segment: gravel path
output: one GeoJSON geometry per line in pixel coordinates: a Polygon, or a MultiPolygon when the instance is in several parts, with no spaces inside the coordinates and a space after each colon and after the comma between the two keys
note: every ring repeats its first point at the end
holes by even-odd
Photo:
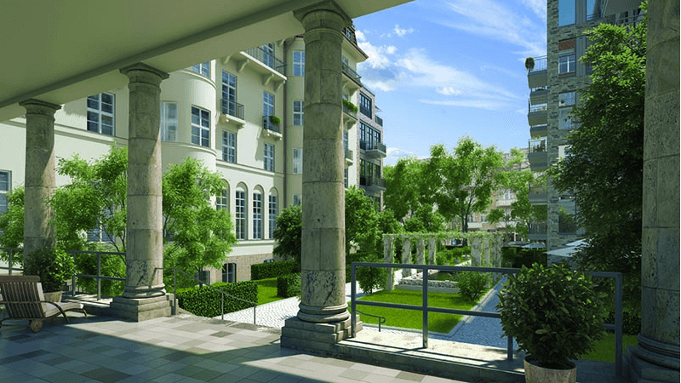
{"type": "MultiPolygon", "coordinates": [[[[507,337],[501,337],[503,333],[499,319],[479,317],[465,317],[449,334],[429,333],[429,337],[433,339],[450,340],[458,342],[505,348],[507,344],[507,337]]],[[[293,297],[257,306],[256,324],[269,327],[280,328],[284,326],[285,320],[296,315],[298,311],[300,302],[297,297],[293,297]]],[[[476,310],[494,312],[499,301],[497,295],[501,288],[504,278],[479,302],[476,310]]],[[[253,308],[223,315],[224,319],[237,322],[253,323],[253,308]]],[[[408,331],[389,329],[383,327],[382,331],[390,333],[420,333],[420,331],[408,331]]],[[[379,331],[376,326],[364,324],[364,330],[379,331]]],[[[346,286],[346,298],[350,301],[350,282],[346,286]]],[[[514,340],[514,349],[518,348],[514,340]]],[[[358,292],[358,296],[363,295],[358,292]]],[[[221,319],[220,315],[216,319],[221,319]]]]}

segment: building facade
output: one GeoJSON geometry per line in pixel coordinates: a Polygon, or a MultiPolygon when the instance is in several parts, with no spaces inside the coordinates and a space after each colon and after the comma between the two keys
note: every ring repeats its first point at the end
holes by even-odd
{"type": "MultiPolygon", "coordinates": [[[[528,105],[528,120],[531,138],[528,147],[528,160],[533,171],[540,174],[563,157],[569,149],[566,138],[572,130],[579,128],[579,124],[570,117],[571,109],[580,101],[578,92],[588,85],[591,68],[580,61],[590,43],[584,33],[601,23],[623,24],[636,22],[640,16],[640,1],[630,0],[549,0],[547,4],[547,56],[528,59],[526,63],[530,93],[528,105]]],[[[530,228],[530,239],[545,242],[548,250],[560,248],[575,240],[582,232],[575,224],[575,204],[571,196],[555,191],[549,179],[548,184],[534,184],[530,186],[530,200],[533,204],[546,206],[546,221],[533,223],[530,228]]]]}
{"type": "MultiPolygon", "coordinates": [[[[300,35],[224,56],[173,72],[161,85],[161,131],[163,170],[189,157],[200,160],[206,168],[221,174],[225,189],[214,201],[216,208],[228,210],[233,220],[237,242],[221,270],[208,269],[198,275],[208,283],[220,281],[230,282],[250,279],[250,265],[271,260],[277,216],[285,206],[302,204],[302,156],[304,103],[305,45],[300,35]]],[[[128,142],[128,86],[64,104],[55,114],[55,154],[57,158],[69,158],[76,154],[87,160],[93,160],[107,153],[112,145],[126,146],[128,142]]],[[[24,184],[25,173],[26,118],[20,117],[0,123],[0,214],[7,210],[7,193],[24,184]]],[[[342,61],[344,98],[356,106],[360,101],[361,78],[356,71],[357,64],[368,57],[357,45],[353,28],[345,28],[342,61]]],[[[360,148],[363,141],[359,136],[358,113],[347,110],[343,117],[346,157],[346,187],[360,185],[360,162],[372,151],[360,148]]],[[[382,167],[382,157],[371,157],[371,161],[378,162],[377,178],[382,167]]],[[[68,178],[57,175],[56,185],[68,184],[68,178]]],[[[370,194],[380,201],[381,188],[370,194]]],[[[381,126],[379,140],[382,144],[383,131],[381,126]]]]}

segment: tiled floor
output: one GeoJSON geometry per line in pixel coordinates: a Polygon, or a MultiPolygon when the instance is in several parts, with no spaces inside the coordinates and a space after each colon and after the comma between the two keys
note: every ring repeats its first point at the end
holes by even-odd
{"type": "Polygon", "coordinates": [[[0,379],[1,383],[18,382],[278,382],[400,382],[404,383],[423,382],[454,382],[446,379],[337,359],[321,357],[281,348],[279,344],[280,330],[246,324],[186,316],[166,317],[139,323],[126,322],[110,317],[91,317],[86,318],[70,313],[71,323],[67,324],[61,319],[46,323],[41,332],[34,334],[25,326],[3,326],[0,330],[0,379]]]}

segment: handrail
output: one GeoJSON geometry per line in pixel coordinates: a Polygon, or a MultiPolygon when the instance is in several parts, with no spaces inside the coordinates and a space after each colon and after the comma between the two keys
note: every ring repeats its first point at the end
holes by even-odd
{"type": "Polygon", "coordinates": [[[186,276],[198,282],[202,285],[210,288],[222,294],[221,311],[221,319],[224,320],[224,301],[225,295],[230,297],[241,301],[246,303],[253,304],[254,312],[253,320],[253,324],[256,325],[256,314],[257,302],[246,300],[232,295],[224,291],[204,283],[198,279],[182,270],[176,267],[157,267],[156,270],[160,269],[164,270],[166,269],[170,269],[174,270],[174,295],[173,314],[171,315],[176,315],[177,301],[177,271],[179,271],[186,276]]]}
{"type": "MultiPolygon", "coordinates": [[[[356,337],[356,323],[357,319],[355,314],[357,304],[369,306],[393,308],[422,311],[423,325],[422,335],[424,348],[428,348],[428,313],[432,312],[497,318],[501,318],[500,314],[496,312],[475,311],[428,307],[428,289],[427,276],[429,270],[457,272],[464,271],[485,272],[507,274],[516,273],[522,270],[515,268],[446,266],[361,262],[352,262],[351,267],[351,308],[353,315],[351,315],[351,337],[356,337]],[[423,277],[422,290],[423,302],[421,306],[365,301],[357,301],[356,294],[356,267],[376,267],[392,269],[397,268],[416,269],[421,270],[423,277]]],[[[606,328],[615,330],[615,338],[616,370],[617,376],[623,376],[622,347],[622,274],[618,272],[583,272],[598,278],[614,278],[616,283],[615,306],[615,324],[604,324],[606,328]]],[[[513,338],[508,336],[507,357],[509,361],[513,361],[513,338]]]]}
{"type": "Polygon", "coordinates": [[[97,285],[97,301],[101,300],[101,279],[109,280],[120,281],[126,282],[126,278],[116,277],[101,276],[101,255],[121,255],[125,256],[127,254],[124,252],[105,252],[99,251],[77,250],[70,250],[66,253],[70,253],[75,261],[76,255],[79,254],[96,254],[97,258],[97,275],[79,274],[74,274],[72,278],[72,282],[71,293],[72,297],[76,297],[76,278],[83,278],[96,279],[97,285]]]}
{"type": "Polygon", "coordinates": [[[376,315],[365,313],[355,308],[356,312],[357,313],[367,316],[377,318],[378,320],[378,327],[380,333],[381,331],[381,325],[385,323],[387,319],[386,318],[386,317],[376,315]]]}
{"type": "Polygon", "coordinates": [[[23,272],[23,268],[12,267],[14,263],[13,258],[13,252],[23,252],[23,248],[0,247],[0,251],[7,251],[8,255],[8,266],[6,267],[0,267],[0,269],[7,270],[8,270],[8,275],[12,276],[12,271],[14,270],[23,272]]]}

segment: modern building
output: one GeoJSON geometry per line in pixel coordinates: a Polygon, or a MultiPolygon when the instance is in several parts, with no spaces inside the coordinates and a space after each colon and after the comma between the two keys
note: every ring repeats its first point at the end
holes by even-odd
{"type": "MultiPolygon", "coordinates": [[[[531,138],[528,147],[528,161],[532,170],[540,174],[563,157],[568,150],[567,137],[572,130],[579,128],[579,124],[571,119],[570,114],[579,99],[578,91],[585,88],[589,82],[590,67],[579,61],[584,54],[589,43],[583,33],[601,23],[625,24],[637,22],[641,17],[640,0],[548,0],[547,5],[547,56],[528,59],[526,63],[530,93],[528,104],[528,120],[531,138]]],[[[560,193],[553,188],[549,179],[548,185],[534,184],[530,186],[530,199],[533,204],[546,206],[547,218],[546,222],[535,222],[530,229],[530,239],[545,242],[548,250],[560,248],[575,240],[582,232],[575,224],[574,216],[576,207],[571,196],[560,193]]]]}
{"type": "MultiPolygon", "coordinates": [[[[238,240],[221,270],[206,270],[198,275],[206,282],[250,280],[250,265],[273,259],[275,219],[285,206],[302,204],[305,45],[302,36],[295,36],[241,51],[213,59],[173,72],[161,85],[161,132],[163,169],[181,162],[187,157],[198,159],[209,169],[219,173],[224,181],[224,192],[214,202],[217,209],[228,209],[234,221],[235,233],[238,240]]],[[[381,176],[382,160],[385,156],[382,121],[376,114],[375,96],[363,86],[356,65],[369,57],[358,47],[353,27],[344,28],[342,59],[338,64],[343,74],[343,98],[349,101],[344,109],[343,128],[345,151],[345,187],[355,186],[365,188],[368,194],[380,202],[385,183],[381,176]],[[359,113],[353,111],[352,105],[359,105],[359,113]]],[[[102,156],[114,145],[128,145],[128,87],[124,86],[64,104],[55,114],[55,154],[57,158],[68,158],[76,154],[91,161],[102,156]]],[[[7,209],[7,193],[25,182],[26,118],[21,116],[0,123],[0,215],[7,209]]],[[[68,183],[70,179],[57,175],[56,186],[68,183]]],[[[92,241],[106,241],[106,236],[90,235],[92,241]]]]}

